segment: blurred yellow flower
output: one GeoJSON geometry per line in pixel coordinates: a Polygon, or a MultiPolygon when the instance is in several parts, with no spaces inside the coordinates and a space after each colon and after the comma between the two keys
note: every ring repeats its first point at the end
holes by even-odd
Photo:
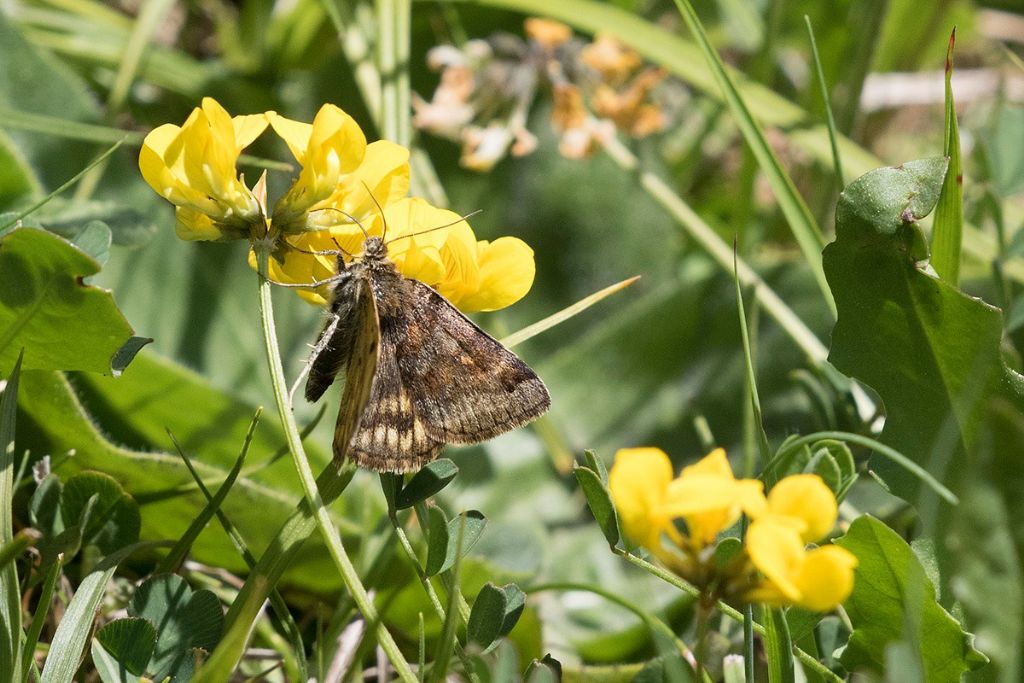
{"type": "Polygon", "coordinates": [[[778,605],[792,604],[814,611],[830,611],[847,599],[853,588],[854,569],[857,565],[857,559],[853,554],[838,546],[830,545],[807,551],[800,534],[793,526],[782,521],[779,516],[770,515],[752,522],[745,537],[746,550],[752,563],[766,579],[747,595],[747,600],[778,605]]]}
{"type": "Polygon", "coordinates": [[[201,107],[194,110],[181,127],[166,123],[146,135],[139,157],[140,170],[145,180],[156,192],[176,206],[176,227],[179,238],[190,240],[232,239],[250,237],[253,226],[262,226],[264,211],[256,197],[238,175],[236,164],[240,152],[264,131],[268,124],[265,114],[231,117],[213,98],[203,98],[201,107]]]}
{"type": "Polygon", "coordinates": [[[736,480],[723,449],[718,448],[693,465],[684,468],[680,476],[670,484],[665,504],[665,512],[674,517],[685,518],[691,539],[704,545],[713,543],[718,534],[738,521],[741,511],[752,517],[762,513],[766,505],[763,493],[763,485],[760,481],[748,479],[736,480]]]}
{"type": "Polygon", "coordinates": [[[609,473],[608,485],[619,519],[622,531],[631,542],[655,551],[661,546],[661,533],[670,527],[671,521],[663,512],[665,498],[673,473],[671,463],[667,455],[660,448],[639,448],[620,449],[615,455],[614,463],[609,473]]]}
{"type": "Polygon", "coordinates": [[[845,549],[830,545],[808,551],[804,546],[827,535],[836,523],[837,505],[833,493],[817,475],[803,474],[783,478],[765,498],[762,481],[735,478],[723,448],[716,449],[693,465],[687,467],[674,479],[669,457],[658,448],[619,449],[609,475],[609,489],[624,535],[634,544],[647,548],[669,569],[709,593],[708,600],[724,599],[781,605],[794,604],[815,611],[829,611],[846,599],[852,590],[856,558],[845,549]],[[738,521],[742,513],[752,520],[744,538],[744,553],[725,565],[720,565],[711,549],[720,533],[738,521]],[[685,521],[687,533],[683,535],[674,525],[677,519],[685,521]]]}

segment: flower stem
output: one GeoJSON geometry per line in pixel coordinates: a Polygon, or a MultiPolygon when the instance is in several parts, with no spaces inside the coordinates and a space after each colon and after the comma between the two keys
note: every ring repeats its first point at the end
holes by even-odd
{"type": "Polygon", "coordinates": [[[694,650],[694,654],[696,662],[696,672],[698,680],[703,680],[706,670],[705,663],[707,655],[707,642],[708,626],[710,618],[715,602],[713,597],[702,594],[698,602],[696,644],[694,650]]]}
{"type": "Polygon", "coordinates": [[[418,679],[380,618],[342,544],[317,487],[315,478],[302,444],[297,425],[287,398],[288,391],[277,341],[272,307],[270,283],[267,277],[269,253],[268,245],[257,241],[253,247],[257,258],[261,319],[275,401],[285,434],[288,446],[305,495],[332,559],[337,567],[343,583],[368,624],[375,625],[377,640],[392,664],[399,678],[407,683],[415,683],[418,679]]]}

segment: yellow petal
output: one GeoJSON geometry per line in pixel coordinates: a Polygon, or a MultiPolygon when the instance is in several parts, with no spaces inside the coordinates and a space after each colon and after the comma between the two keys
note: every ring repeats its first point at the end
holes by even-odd
{"type": "Polygon", "coordinates": [[[272,112],[267,112],[267,118],[275,133],[284,140],[292,154],[300,165],[304,164],[307,149],[312,131],[312,124],[291,120],[272,112]]]}
{"type": "Polygon", "coordinates": [[[805,550],[798,533],[790,527],[773,522],[770,518],[755,520],[746,531],[745,542],[746,550],[753,564],[790,603],[800,599],[802,593],[794,581],[804,559],[805,550]]]}
{"type": "Polygon", "coordinates": [[[614,463],[609,473],[609,489],[618,514],[623,532],[631,542],[655,550],[660,546],[660,534],[669,522],[659,511],[667,488],[672,479],[672,467],[668,457],[660,448],[641,448],[621,449],[616,453],[614,463]]]}
{"type": "Polygon", "coordinates": [[[681,476],[686,476],[692,474],[700,474],[725,478],[730,480],[735,479],[725,451],[723,448],[717,448],[696,463],[686,467],[682,471],[681,476]]]}
{"type": "Polygon", "coordinates": [[[501,237],[493,242],[481,241],[477,243],[477,260],[479,267],[479,287],[476,292],[463,298],[459,306],[463,311],[493,311],[509,306],[523,297],[531,289],[535,275],[534,252],[526,243],[515,237],[501,237]]]}
{"type": "MultiPolygon", "coordinates": [[[[379,140],[367,145],[362,162],[356,169],[341,178],[336,189],[328,199],[314,208],[323,209],[330,207],[340,210],[360,220],[368,220],[380,210],[376,206],[386,206],[403,198],[408,192],[410,182],[409,153],[406,148],[386,140],[379,140]]],[[[334,211],[324,210],[318,219],[325,222],[338,223],[338,214],[334,211]]]]}
{"type": "Polygon", "coordinates": [[[796,604],[809,610],[822,612],[831,610],[846,600],[852,591],[854,579],[854,569],[857,565],[857,558],[845,549],[832,545],[827,545],[808,552],[795,579],[801,597],[796,604]]]}
{"type": "Polygon", "coordinates": [[[233,117],[232,121],[234,133],[236,152],[240,153],[242,149],[249,146],[268,126],[268,122],[266,114],[257,114],[253,115],[242,115],[233,117]]]}
{"type": "Polygon", "coordinates": [[[779,481],[768,494],[768,514],[788,517],[800,521],[802,538],[806,542],[819,540],[831,531],[837,519],[837,504],[833,493],[818,475],[810,474],[799,474],[786,477],[779,481]]]}
{"type": "Polygon", "coordinates": [[[184,206],[176,208],[176,233],[179,238],[185,240],[205,240],[212,241],[220,239],[222,235],[221,230],[216,226],[211,218],[205,214],[190,207],[184,206]]]}

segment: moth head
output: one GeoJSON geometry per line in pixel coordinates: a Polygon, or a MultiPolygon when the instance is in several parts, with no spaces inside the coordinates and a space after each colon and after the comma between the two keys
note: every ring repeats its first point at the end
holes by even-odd
{"type": "Polygon", "coordinates": [[[376,236],[370,236],[365,239],[363,246],[363,259],[379,259],[387,256],[387,248],[383,238],[376,236]]]}

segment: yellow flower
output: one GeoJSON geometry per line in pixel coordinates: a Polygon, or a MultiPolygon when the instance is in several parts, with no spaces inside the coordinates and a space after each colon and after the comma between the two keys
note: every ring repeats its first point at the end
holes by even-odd
{"type": "Polygon", "coordinates": [[[236,164],[241,151],[263,132],[268,123],[264,114],[232,117],[212,98],[203,98],[201,107],[195,109],[181,127],[166,123],[146,135],[139,159],[140,171],[149,185],[164,198],[176,205],[177,233],[180,238],[191,240],[227,239],[250,236],[253,226],[264,226],[263,209],[256,197],[239,177],[236,164]]]}
{"type": "Polygon", "coordinates": [[[822,538],[834,527],[838,512],[837,503],[833,493],[818,475],[810,474],[799,474],[783,478],[768,494],[766,514],[776,518],[779,522],[793,527],[805,542],[812,542],[822,538]]]}
{"type": "Polygon", "coordinates": [[[667,455],[660,448],[625,448],[617,451],[613,466],[609,473],[609,489],[619,518],[621,529],[629,541],[655,551],[659,550],[661,533],[669,528],[671,520],[664,512],[664,502],[673,474],[671,463],[667,455]]]}
{"type": "MultiPolygon", "coordinates": [[[[283,249],[282,260],[271,260],[270,277],[277,281],[300,284],[330,278],[335,270],[335,257],[302,252],[342,250],[355,257],[361,253],[364,234],[385,237],[390,259],[404,276],[434,287],[453,304],[465,311],[497,310],[517,301],[531,288],[535,269],[532,250],[517,238],[503,237],[493,243],[477,242],[470,226],[457,213],[437,208],[420,198],[400,198],[383,205],[383,214],[372,200],[393,199],[398,190],[405,186],[400,176],[381,168],[379,173],[362,174],[377,179],[376,187],[384,189],[379,197],[375,191],[372,199],[362,184],[351,186],[360,190],[351,197],[339,196],[335,201],[352,209],[351,215],[374,211],[358,224],[347,222],[315,232],[287,237],[296,250],[283,249]]],[[[329,297],[326,285],[316,291],[299,292],[309,302],[321,304],[329,297]]]]}
{"type": "Polygon", "coordinates": [[[853,554],[838,546],[830,545],[807,551],[800,534],[793,525],[787,524],[777,516],[769,515],[753,522],[747,532],[745,540],[746,551],[752,562],[765,577],[765,581],[746,596],[750,601],[781,605],[792,604],[814,611],[829,611],[846,600],[853,589],[853,573],[858,561],[853,554]]]}
{"type": "Polygon", "coordinates": [[[684,517],[691,539],[703,545],[713,543],[718,533],[735,523],[743,511],[752,517],[763,513],[765,506],[762,482],[755,480],[735,479],[724,450],[718,447],[696,464],[684,468],[680,476],[670,484],[664,507],[666,513],[674,517],[684,517]]]}
{"type": "Polygon", "coordinates": [[[286,143],[302,170],[297,180],[275,206],[272,220],[276,229],[284,233],[295,233],[307,230],[307,213],[334,194],[343,175],[355,171],[363,162],[367,147],[365,136],[354,119],[335,105],[326,104],[321,107],[312,124],[294,121],[268,111],[267,117],[274,130],[286,143]]]}

